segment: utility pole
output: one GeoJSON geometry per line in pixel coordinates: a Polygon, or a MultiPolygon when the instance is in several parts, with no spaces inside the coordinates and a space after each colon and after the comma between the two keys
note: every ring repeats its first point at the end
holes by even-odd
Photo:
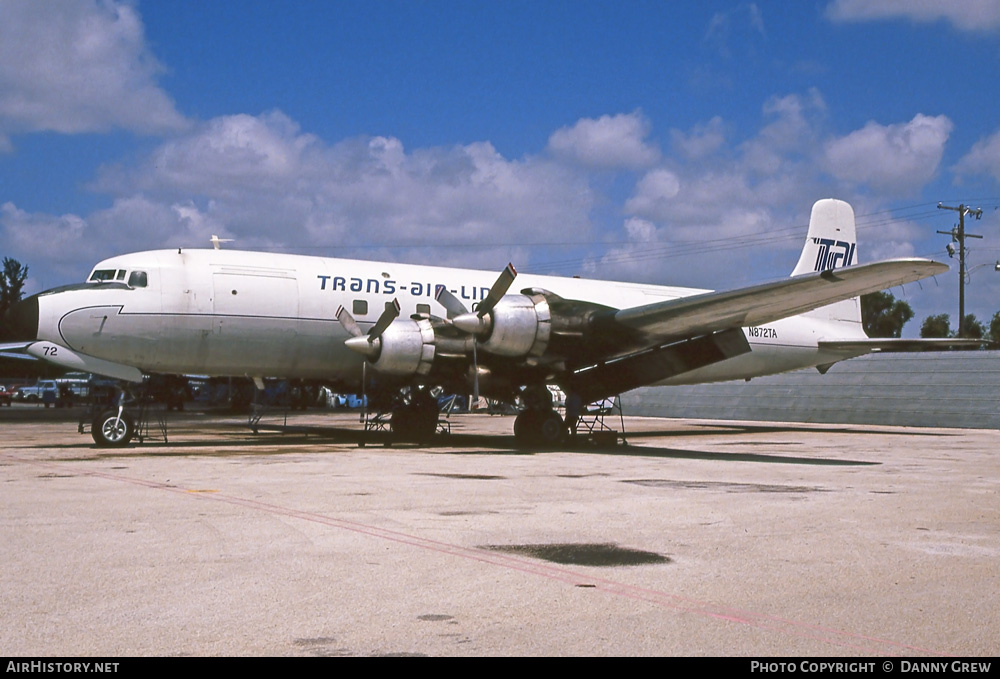
{"type": "MultiPolygon", "coordinates": [[[[965,312],[965,295],[964,291],[966,274],[965,254],[966,256],[965,238],[983,238],[983,235],[969,234],[965,233],[964,219],[967,214],[974,216],[978,221],[982,215],[982,208],[973,209],[961,204],[957,207],[945,206],[939,201],[937,208],[955,211],[959,213],[959,224],[950,231],[937,231],[937,233],[952,236],[953,240],[958,242],[958,247],[960,262],[959,287],[959,314],[958,337],[964,337],[965,312]]],[[[949,242],[947,249],[949,256],[954,256],[955,247],[949,242]]]]}

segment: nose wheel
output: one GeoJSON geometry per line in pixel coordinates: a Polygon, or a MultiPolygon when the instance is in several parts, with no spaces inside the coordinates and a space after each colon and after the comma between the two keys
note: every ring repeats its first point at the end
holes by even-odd
{"type": "Polygon", "coordinates": [[[135,422],[131,415],[125,412],[117,410],[109,410],[99,415],[93,420],[91,428],[92,438],[99,447],[122,447],[127,445],[132,439],[135,433],[135,422]]]}

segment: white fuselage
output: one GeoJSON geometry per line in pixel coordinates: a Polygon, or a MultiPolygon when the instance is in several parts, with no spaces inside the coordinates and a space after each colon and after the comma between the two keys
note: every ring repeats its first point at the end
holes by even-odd
{"type": "MultiPolygon", "coordinates": [[[[106,280],[135,281],[134,287],[92,285],[39,297],[39,338],[82,355],[137,368],[144,372],[230,376],[313,378],[351,385],[359,382],[363,358],[345,347],[346,332],[335,316],[342,304],[365,331],[375,323],[389,300],[398,299],[403,317],[420,312],[443,317],[444,311],[435,300],[435,287],[442,284],[472,310],[483,299],[497,275],[491,272],[294,255],[218,250],[161,250],[124,255],[103,261],[95,268],[106,280]]],[[[830,338],[865,337],[859,323],[832,319],[826,314],[798,316],[743,330],[753,351],[670,379],[664,385],[746,378],[835,362],[854,355],[819,351],[817,341],[830,338]]],[[[541,287],[560,296],[622,309],[698,294],[704,290],[524,274],[517,277],[514,288],[541,287]]]]}

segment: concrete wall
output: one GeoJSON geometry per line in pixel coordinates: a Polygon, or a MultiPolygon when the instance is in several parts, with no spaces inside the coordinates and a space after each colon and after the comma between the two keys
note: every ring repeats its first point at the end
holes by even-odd
{"type": "Polygon", "coordinates": [[[841,362],[823,376],[814,369],[744,381],[679,387],[652,387],[639,389],[622,396],[625,414],[694,418],[755,420],[1000,429],[1000,351],[975,351],[910,354],[875,354],[841,362]]]}

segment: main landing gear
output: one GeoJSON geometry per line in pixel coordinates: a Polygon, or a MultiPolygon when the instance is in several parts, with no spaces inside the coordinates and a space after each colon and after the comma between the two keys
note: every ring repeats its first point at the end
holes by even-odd
{"type": "Polygon", "coordinates": [[[519,413],[515,420],[514,427],[515,440],[520,447],[553,447],[562,442],[564,435],[564,423],[562,417],[554,410],[526,410],[519,413]]]}
{"type": "Polygon", "coordinates": [[[533,386],[525,389],[522,395],[524,409],[517,415],[514,425],[515,442],[521,447],[555,447],[563,441],[565,436],[565,426],[562,417],[553,409],[551,392],[544,386],[533,386]]]}
{"type": "Polygon", "coordinates": [[[432,439],[437,430],[439,415],[438,401],[425,389],[416,389],[409,392],[401,402],[393,407],[391,415],[390,426],[394,437],[400,440],[424,443],[432,439]]]}

